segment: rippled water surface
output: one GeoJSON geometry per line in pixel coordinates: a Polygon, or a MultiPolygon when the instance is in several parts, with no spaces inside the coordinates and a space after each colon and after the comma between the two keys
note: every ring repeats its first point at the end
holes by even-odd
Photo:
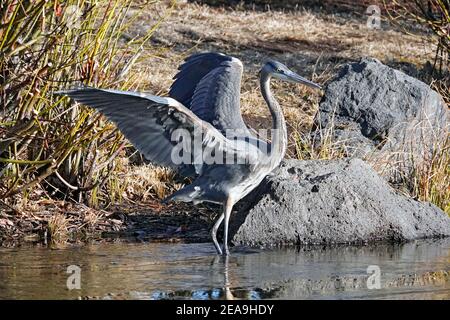
{"type": "Polygon", "coordinates": [[[398,245],[318,247],[264,250],[233,248],[230,258],[217,257],[211,244],[109,243],[84,246],[73,246],[57,249],[38,247],[0,248],[0,299],[72,299],[83,298],[106,299],[362,299],[366,298],[383,299],[450,299],[449,273],[450,269],[450,239],[436,240],[424,240],[398,245]],[[68,274],[66,269],[71,265],[79,266],[81,271],[81,289],[68,290],[67,285],[68,274]],[[380,270],[380,289],[369,289],[367,283],[371,287],[376,286],[376,273],[369,280],[367,270],[370,265],[372,270],[380,270]]]}

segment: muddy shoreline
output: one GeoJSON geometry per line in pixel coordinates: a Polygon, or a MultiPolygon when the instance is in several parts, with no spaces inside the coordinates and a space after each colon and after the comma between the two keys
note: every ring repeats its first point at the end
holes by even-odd
{"type": "Polygon", "coordinates": [[[17,247],[25,245],[78,244],[84,244],[113,241],[136,242],[202,243],[210,240],[209,231],[218,212],[213,207],[202,206],[195,207],[187,204],[180,204],[163,206],[156,200],[138,204],[125,204],[111,207],[106,210],[96,210],[80,204],[53,202],[42,203],[31,211],[21,212],[5,206],[0,207],[0,247],[17,247]]]}
{"type": "MultiPolygon", "coordinates": [[[[47,246],[86,245],[112,242],[133,243],[183,243],[187,244],[211,242],[210,231],[220,211],[219,207],[211,205],[202,205],[198,206],[182,203],[163,205],[157,200],[138,204],[124,204],[111,207],[106,210],[95,210],[81,204],[50,202],[31,213],[27,212],[16,212],[12,209],[6,210],[4,206],[0,207],[0,247],[7,248],[12,248],[24,246],[47,246]]],[[[397,244],[406,243],[410,241],[388,241],[379,240],[366,242],[301,244],[302,248],[354,246],[397,244]]],[[[446,237],[432,237],[437,240],[446,237]]],[[[293,247],[287,244],[280,247],[293,247]]],[[[217,235],[220,242],[221,233],[217,235]]]]}

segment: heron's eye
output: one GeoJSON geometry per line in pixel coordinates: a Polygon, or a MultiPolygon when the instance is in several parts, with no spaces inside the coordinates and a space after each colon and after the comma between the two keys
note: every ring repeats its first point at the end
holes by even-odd
{"type": "Polygon", "coordinates": [[[279,73],[284,73],[284,72],[281,68],[277,68],[276,72],[277,71],[279,73]]]}

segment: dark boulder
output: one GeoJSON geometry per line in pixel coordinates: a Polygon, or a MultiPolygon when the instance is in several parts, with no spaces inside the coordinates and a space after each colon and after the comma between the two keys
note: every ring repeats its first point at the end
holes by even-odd
{"type": "Polygon", "coordinates": [[[443,148],[448,133],[450,116],[446,105],[441,96],[424,83],[399,71],[385,65],[375,59],[365,58],[359,62],[345,65],[337,77],[328,84],[315,118],[313,135],[317,144],[325,137],[329,137],[328,141],[332,141],[333,145],[344,149],[349,156],[356,156],[364,159],[378,166],[382,163],[384,167],[377,170],[390,180],[396,180],[395,173],[407,173],[416,165],[429,158],[443,148]]]}

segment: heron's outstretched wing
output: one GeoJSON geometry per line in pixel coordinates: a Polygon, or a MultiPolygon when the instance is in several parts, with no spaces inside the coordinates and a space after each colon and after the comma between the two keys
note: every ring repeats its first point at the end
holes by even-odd
{"type": "Polygon", "coordinates": [[[238,131],[236,135],[245,135],[250,134],[242,118],[240,107],[240,90],[243,67],[241,61],[233,57],[218,53],[202,53],[193,55],[186,59],[185,63],[180,66],[179,72],[174,78],[175,80],[170,89],[169,96],[181,102],[191,110],[201,119],[210,123],[221,132],[224,133],[229,129],[238,131]]]}
{"type": "Polygon", "coordinates": [[[174,99],[154,96],[147,94],[133,92],[91,88],[75,89],[56,93],[67,95],[78,102],[97,109],[115,123],[128,140],[149,160],[158,164],[176,169],[186,176],[201,172],[203,158],[198,159],[198,154],[193,154],[187,162],[174,161],[173,152],[176,147],[181,150],[179,136],[173,137],[175,130],[182,129],[183,141],[188,136],[190,142],[200,141],[196,151],[188,148],[183,152],[201,152],[200,157],[205,148],[226,154],[241,157],[247,157],[244,153],[234,145],[212,126],[199,118],[191,111],[174,99]]]}

